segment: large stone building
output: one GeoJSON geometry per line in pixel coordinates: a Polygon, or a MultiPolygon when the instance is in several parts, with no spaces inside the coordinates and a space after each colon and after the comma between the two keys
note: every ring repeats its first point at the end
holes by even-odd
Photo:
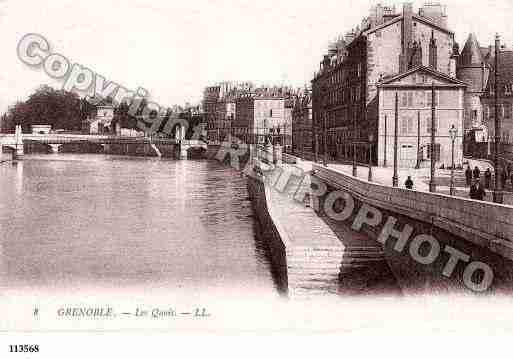
{"type": "Polygon", "coordinates": [[[250,91],[254,86],[250,83],[241,83],[223,82],[217,85],[205,88],[203,96],[203,108],[205,112],[205,116],[207,125],[207,137],[210,142],[217,142],[228,141],[230,134],[234,134],[232,123],[234,122],[236,110],[236,99],[240,94],[250,91]]]}
{"type": "MultiPolygon", "coordinates": [[[[503,143],[513,144],[513,51],[505,48],[500,51],[499,61],[498,80],[498,95],[499,119],[501,130],[500,138],[503,143]]],[[[490,50],[490,55],[488,61],[491,73],[484,92],[481,96],[481,103],[483,108],[484,118],[484,126],[487,130],[487,140],[493,143],[495,135],[495,79],[494,75],[495,69],[495,64],[494,60],[495,56],[494,52],[490,50]]]]}
{"type": "Polygon", "coordinates": [[[434,151],[436,161],[448,166],[452,165],[452,144],[449,130],[454,126],[459,135],[455,142],[455,165],[462,165],[463,153],[462,143],[464,107],[464,95],[467,84],[454,78],[428,67],[419,66],[404,73],[382,81],[378,86],[379,110],[380,115],[378,145],[378,165],[393,165],[394,153],[394,145],[396,102],[397,94],[398,114],[398,160],[401,167],[412,167],[426,165],[431,158],[432,101],[433,87],[435,92],[435,146],[434,151]]]}
{"type": "Polygon", "coordinates": [[[311,91],[307,89],[304,89],[293,96],[292,127],[292,152],[302,157],[312,158],[313,143],[312,126],[312,112],[311,91]]]}
{"type": "MultiPolygon", "coordinates": [[[[493,148],[490,144],[495,141],[495,46],[481,47],[475,34],[470,34],[459,58],[457,71],[458,79],[468,83],[464,104],[465,110],[465,117],[466,151],[469,155],[485,157],[490,155],[493,148]]],[[[498,71],[499,82],[498,87],[498,112],[501,131],[500,136],[501,142],[509,144],[513,143],[513,51],[502,45],[499,50],[498,71]]]]}
{"type": "Polygon", "coordinates": [[[271,88],[258,88],[242,93],[237,97],[236,104],[236,114],[235,119],[232,125],[234,135],[245,142],[250,144],[261,143],[265,142],[265,136],[271,134],[280,135],[283,144],[289,143],[291,135],[291,114],[287,116],[287,112],[291,112],[291,108],[286,108],[286,103],[291,95],[291,90],[286,87],[273,87],[271,88]]]}
{"type": "MultiPolygon", "coordinates": [[[[368,161],[368,146],[372,145],[372,163],[378,163],[378,153],[383,153],[381,146],[385,143],[384,136],[393,136],[383,132],[385,115],[379,111],[385,105],[380,105],[378,91],[381,85],[392,85],[386,79],[398,79],[401,75],[417,76],[421,79],[444,79],[451,83],[456,77],[457,47],[454,40],[454,33],[447,28],[447,17],[443,6],[431,3],[425,5],[415,12],[411,3],[405,3],[400,13],[394,8],[377,5],[371,8],[370,14],[360,25],[332,44],[320,65],[320,69],[312,81],[313,131],[319,145],[317,151],[322,153],[326,147],[329,155],[338,159],[351,159],[355,151],[359,161],[368,161]],[[430,68],[428,75],[425,68],[430,68]]],[[[426,84],[410,86],[413,98],[424,96],[426,84]]],[[[463,134],[463,125],[452,119],[459,131],[461,137],[463,134]]],[[[459,84],[454,89],[455,93],[460,93],[459,84]]],[[[448,136],[440,131],[437,136],[448,136]]],[[[445,154],[447,149],[442,147],[441,152],[445,154]]],[[[415,110],[417,105],[408,106],[415,110]]],[[[413,151],[419,151],[416,145],[413,151]]]]}
{"type": "Polygon", "coordinates": [[[487,130],[483,116],[483,108],[481,102],[481,97],[485,93],[490,73],[490,68],[489,63],[491,48],[481,48],[475,34],[470,34],[459,57],[457,67],[457,77],[468,84],[464,99],[465,115],[465,133],[473,132],[475,139],[480,142],[485,141],[488,136],[487,130]]]}

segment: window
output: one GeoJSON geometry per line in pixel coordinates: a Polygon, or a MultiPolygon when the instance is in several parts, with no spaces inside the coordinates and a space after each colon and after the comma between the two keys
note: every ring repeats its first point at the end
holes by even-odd
{"type": "Polygon", "coordinates": [[[407,104],[408,96],[407,92],[403,92],[401,98],[401,106],[403,107],[407,107],[408,103],[407,104]]]}
{"type": "Polygon", "coordinates": [[[273,115],[272,109],[270,109],[269,114],[270,117],[274,116],[273,115]]]}
{"type": "MultiPolygon", "coordinates": [[[[430,91],[426,91],[426,107],[432,107],[432,92],[430,91]]],[[[435,91],[435,106],[438,106],[438,95],[439,95],[437,91],[435,91]]]]}
{"type": "Polygon", "coordinates": [[[403,118],[401,122],[401,132],[403,135],[408,133],[408,131],[407,124],[408,120],[407,118],[403,118]]]}
{"type": "Polygon", "coordinates": [[[415,130],[414,127],[414,119],[411,117],[406,117],[402,119],[401,124],[401,132],[404,136],[405,135],[413,134],[415,130]]]}
{"type": "Polygon", "coordinates": [[[401,98],[401,106],[404,107],[413,107],[413,92],[403,92],[401,98]]]}
{"type": "Polygon", "coordinates": [[[509,119],[511,119],[512,115],[512,107],[513,105],[511,104],[507,104],[506,103],[505,108],[504,118],[509,119]]]}

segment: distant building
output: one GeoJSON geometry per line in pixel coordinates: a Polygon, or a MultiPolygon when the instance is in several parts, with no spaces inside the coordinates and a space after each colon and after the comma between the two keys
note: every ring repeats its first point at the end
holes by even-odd
{"type": "Polygon", "coordinates": [[[236,115],[233,124],[233,132],[235,136],[247,143],[264,143],[266,136],[272,134],[278,135],[283,139],[282,146],[291,143],[291,107],[287,111],[285,106],[286,102],[291,96],[291,89],[284,87],[273,87],[271,88],[258,88],[247,93],[243,93],[237,97],[236,104],[236,115]],[[290,112],[289,116],[285,113],[290,112]]]}
{"type": "Polygon", "coordinates": [[[31,128],[32,134],[48,134],[51,132],[52,126],[50,125],[46,125],[42,124],[44,125],[31,125],[31,128]]]}
{"type": "Polygon", "coordinates": [[[488,63],[490,48],[481,48],[475,34],[471,33],[469,36],[459,57],[457,65],[457,78],[465,82],[469,85],[464,97],[465,117],[464,127],[467,134],[473,132],[476,141],[481,142],[486,140],[488,136],[488,131],[483,116],[483,110],[481,98],[485,93],[490,74],[490,67],[488,63]]]}
{"type": "MultiPolygon", "coordinates": [[[[507,143],[513,143],[513,51],[505,48],[500,51],[498,77],[499,75],[498,93],[499,116],[501,131],[500,137],[502,142],[507,143]]],[[[487,130],[488,139],[491,143],[495,141],[495,67],[494,61],[495,57],[495,52],[491,50],[488,62],[490,69],[490,75],[484,92],[481,96],[481,102],[483,107],[484,117],[484,124],[487,130]]]]}
{"type": "Polygon", "coordinates": [[[202,105],[205,117],[207,134],[208,140],[212,142],[221,142],[229,139],[229,135],[234,133],[232,123],[234,122],[236,113],[236,100],[239,95],[250,91],[254,86],[250,83],[241,83],[223,82],[214,86],[206,87],[203,93],[203,98],[202,105]]]}
{"type": "Polygon", "coordinates": [[[95,110],[92,115],[92,117],[88,117],[82,124],[82,130],[87,133],[94,134],[112,133],[116,131],[111,121],[114,119],[114,106],[111,101],[106,100],[102,100],[97,104],[95,106],[95,110]]]}
{"type": "Polygon", "coordinates": [[[306,89],[294,95],[294,102],[292,114],[292,152],[301,156],[312,158],[313,143],[312,128],[312,111],[311,90],[306,89]]]}

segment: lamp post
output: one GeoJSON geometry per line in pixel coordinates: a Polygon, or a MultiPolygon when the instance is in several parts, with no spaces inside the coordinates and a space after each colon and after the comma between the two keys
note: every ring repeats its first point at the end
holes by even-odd
{"type": "Polygon", "coordinates": [[[328,164],[328,160],[327,155],[328,157],[327,148],[327,131],[326,116],[323,123],[324,127],[323,130],[324,138],[323,145],[324,143],[324,147],[323,164],[326,168],[328,164]]]}
{"type": "Polygon", "coordinates": [[[315,140],[315,159],[314,157],[315,163],[318,163],[318,146],[319,148],[318,134],[316,130],[314,132],[316,133],[314,134],[315,140]]]}
{"type": "Polygon", "coordinates": [[[387,130],[387,115],[385,115],[384,132],[384,156],[383,167],[387,168],[387,135],[388,137],[387,130]]]}
{"type": "Polygon", "coordinates": [[[356,113],[353,113],[353,164],[352,175],[355,177],[357,177],[357,172],[356,153],[356,128],[357,130],[356,121],[356,113]]]}
{"type": "Polygon", "coordinates": [[[500,39],[499,34],[496,34],[495,41],[495,53],[494,94],[495,116],[494,122],[495,126],[494,161],[495,183],[493,194],[493,203],[503,203],[503,197],[501,179],[500,180],[501,174],[499,160],[499,156],[501,136],[501,132],[499,116],[498,94],[499,86],[498,82],[499,80],[499,75],[498,68],[499,64],[500,48],[500,39]]]}
{"type": "Polygon", "coordinates": [[[458,131],[453,124],[449,132],[450,137],[452,145],[451,156],[452,160],[451,169],[451,174],[450,191],[450,195],[453,196],[455,195],[454,180],[454,169],[455,165],[454,156],[455,141],[457,137],[458,133],[458,131]]]}
{"type": "Polygon", "coordinates": [[[435,153],[435,123],[436,109],[435,104],[436,106],[435,86],[433,81],[431,88],[432,116],[431,117],[431,144],[430,152],[431,164],[430,173],[429,192],[436,192],[435,171],[436,162],[435,153]]]}
{"type": "Polygon", "coordinates": [[[372,171],[372,146],[374,138],[373,133],[369,134],[369,159],[368,166],[369,164],[368,174],[368,182],[372,182],[373,178],[372,171]]]}
{"type": "Polygon", "coordinates": [[[395,96],[395,108],[394,129],[394,164],[393,162],[394,170],[393,174],[392,183],[393,187],[398,187],[398,111],[399,113],[398,106],[398,94],[396,91],[395,96]]]}
{"type": "Polygon", "coordinates": [[[416,164],[415,169],[420,169],[420,149],[421,151],[420,142],[420,116],[420,111],[418,111],[417,122],[417,153],[416,164]]]}

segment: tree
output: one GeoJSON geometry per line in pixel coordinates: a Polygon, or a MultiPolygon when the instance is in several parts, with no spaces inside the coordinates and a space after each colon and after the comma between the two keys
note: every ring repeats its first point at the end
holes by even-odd
{"type": "Polygon", "coordinates": [[[61,90],[57,90],[45,85],[40,87],[24,102],[19,102],[9,109],[7,124],[5,130],[12,131],[16,124],[21,124],[25,131],[30,130],[31,125],[38,124],[51,124],[53,129],[76,130],[80,130],[82,121],[84,114],[81,107],[82,103],[77,94],[61,90]]]}

